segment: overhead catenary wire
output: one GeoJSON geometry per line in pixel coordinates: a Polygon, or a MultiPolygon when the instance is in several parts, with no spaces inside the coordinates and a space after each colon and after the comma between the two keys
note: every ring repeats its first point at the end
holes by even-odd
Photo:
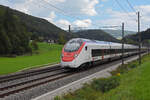
{"type": "Polygon", "coordinates": [[[136,13],[136,11],[129,1],[130,0],[126,0],[131,9],[136,13]]]}
{"type": "Polygon", "coordinates": [[[118,26],[114,25],[115,26],[103,26],[98,28],[117,28],[122,26],[118,26]]]}
{"type": "MultiPolygon", "coordinates": [[[[115,0],[115,1],[119,6],[129,17],[133,18],[126,10],[120,3],[118,0],[115,0]]],[[[136,19],[133,20],[138,21],[136,19]]]]}
{"type": "MultiPolygon", "coordinates": [[[[54,8],[59,11],[59,12],[65,16],[69,17],[74,19],[81,20],[81,19],[77,17],[72,15],[65,11],[56,6],[45,0],[39,0],[42,2],[44,1],[46,3],[50,6],[54,8]]],[[[113,26],[100,26],[96,24],[92,23],[92,25],[98,26],[100,28],[116,28],[121,26],[111,25],[113,26]]],[[[41,6],[45,8],[49,8],[49,7],[42,5],[40,5],[37,3],[39,6],[40,8],[41,6]]],[[[88,22],[84,21],[86,22],[83,23],[90,23],[88,22]]],[[[41,3],[41,4],[42,4],[43,3],[41,3]]],[[[81,27],[80,26],[80,28],[81,28],[81,27]]]]}
{"type": "MultiPolygon", "coordinates": [[[[82,20],[81,19],[75,16],[74,16],[67,12],[57,7],[49,2],[45,0],[41,0],[44,1],[46,3],[50,6],[56,9],[62,13],[66,15],[64,16],[67,16],[74,19],[78,20],[82,20]]],[[[98,26],[99,26],[99,25],[92,23],[93,25],[98,26]]],[[[85,21],[84,21],[84,23],[90,23],[85,21]]]]}
{"type": "MultiPolygon", "coordinates": [[[[66,12],[62,10],[59,8],[58,8],[55,6],[51,4],[44,0],[43,0],[39,0],[43,2],[44,1],[44,2],[49,4],[49,5],[57,10],[63,15],[68,17],[72,17],[70,16],[67,14],[66,13],[66,12]]],[[[48,8],[49,10],[49,7],[42,5],[41,6],[47,9],[48,8]]]]}
{"type": "MultiPolygon", "coordinates": [[[[109,29],[114,28],[112,29],[116,28],[120,28],[122,26],[113,25],[111,26],[99,26],[98,29],[109,29]]],[[[84,29],[88,30],[92,30],[92,28],[90,29],[86,27],[72,27],[76,29],[74,30],[84,30],[84,29]]],[[[94,27],[94,29],[95,29],[95,28],[94,27]]]]}
{"type": "MultiPolygon", "coordinates": [[[[45,0],[43,0],[44,2],[48,4],[52,7],[53,7],[59,11],[63,13],[69,17],[73,18],[74,19],[81,20],[81,19],[77,17],[72,15],[65,11],[59,8],[45,0]]],[[[110,26],[106,26],[108,27],[104,26],[100,26],[96,24],[92,23],[94,25],[99,27],[108,28],[121,27],[119,26],[114,25],[110,26]]],[[[87,23],[89,22],[85,22],[83,23],[87,23]]]]}

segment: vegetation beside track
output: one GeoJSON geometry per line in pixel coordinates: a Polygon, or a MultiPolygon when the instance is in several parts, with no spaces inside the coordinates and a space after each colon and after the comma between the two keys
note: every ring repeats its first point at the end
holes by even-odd
{"type": "Polygon", "coordinates": [[[0,57],[0,75],[5,74],[11,73],[24,69],[32,68],[41,66],[45,64],[49,64],[58,63],[60,61],[60,57],[61,53],[62,45],[54,44],[42,43],[38,43],[39,47],[39,49],[34,51],[32,55],[31,54],[27,54],[23,56],[18,56],[13,58],[12,56],[12,58],[8,57],[0,57]]]}
{"type": "Polygon", "coordinates": [[[112,72],[112,77],[105,79],[98,79],[94,80],[91,84],[84,84],[86,85],[82,88],[72,93],[69,93],[62,97],[56,97],[55,100],[149,100],[150,98],[149,93],[150,95],[150,74],[149,76],[150,70],[150,55],[147,55],[143,57],[141,66],[138,66],[138,61],[134,61],[122,67],[120,66],[117,70],[112,72]],[[118,77],[119,80],[120,81],[116,81],[116,77],[118,77]],[[106,91],[102,91],[105,89],[106,89],[106,91]],[[108,85],[111,84],[111,86],[108,85]],[[119,82],[119,86],[118,83],[118,82],[119,82]],[[112,81],[113,79],[114,81],[112,81]],[[96,81],[98,82],[95,82],[96,81]],[[101,86],[102,85],[104,86],[101,86]]]}

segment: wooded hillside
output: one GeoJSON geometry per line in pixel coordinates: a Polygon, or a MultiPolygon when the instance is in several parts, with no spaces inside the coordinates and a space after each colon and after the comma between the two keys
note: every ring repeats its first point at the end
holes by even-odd
{"type": "Polygon", "coordinates": [[[97,40],[104,41],[108,41],[117,42],[121,42],[109,34],[99,29],[92,29],[90,30],[86,30],[80,31],[73,33],[75,34],[79,37],[84,38],[97,40]]]}
{"type": "MultiPolygon", "coordinates": [[[[34,39],[38,37],[41,37],[45,39],[52,39],[58,41],[61,36],[62,36],[66,39],[64,40],[67,40],[73,37],[73,35],[68,33],[68,32],[65,31],[51,23],[44,19],[32,16],[21,12],[13,9],[8,9],[12,12],[13,12],[14,15],[18,16],[19,19],[26,25],[27,31],[32,33],[32,37],[30,38],[34,39]]],[[[0,5],[1,8],[6,9],[7,7],[0,5]]]]}
{"type": "Polygon", "coordinates": [[[18,17],[19,16],[14,15],[12,11],[8,8],[5,8],[0,6],[0,55],[17,54],[22,54],[31,50],[31,49],[29,46],[30,35],[32,35],[28,32],[27,31],[24,24],[22,23],[18,17]]]}
{"type": "MultiPolygon", "coordinates": [[[[147,44],[150,39],[150,28],[146,30],[141,32],[141,41],[143,44],[147,44]]],[[[129,35],[124,38],[129,42],[132,42],[138,44],[139,38],[139,34],[137,33],[133,35],[129,35]]]]}

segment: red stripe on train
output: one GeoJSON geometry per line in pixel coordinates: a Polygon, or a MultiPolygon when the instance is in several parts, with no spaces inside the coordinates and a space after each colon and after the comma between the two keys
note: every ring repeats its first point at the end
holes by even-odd
{"type": "Polygon", "coordinates": [[[63,47],[62,54],[63,54],[62,61],[66,62],[70,62],[74,60],[76,58],[74,57],[76,53],[78,55],[81,51],[85,44],[85,41],[78,50],[74,52],[65,52],[63,47]]]}

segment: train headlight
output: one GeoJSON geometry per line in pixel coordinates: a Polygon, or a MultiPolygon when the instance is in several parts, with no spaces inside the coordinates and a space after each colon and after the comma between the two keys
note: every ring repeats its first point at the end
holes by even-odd
{"type": "Polygon", "coordinates": [[[74,57],[75,58],[79,55],[77,54],[75,54],[74,57]]]}

